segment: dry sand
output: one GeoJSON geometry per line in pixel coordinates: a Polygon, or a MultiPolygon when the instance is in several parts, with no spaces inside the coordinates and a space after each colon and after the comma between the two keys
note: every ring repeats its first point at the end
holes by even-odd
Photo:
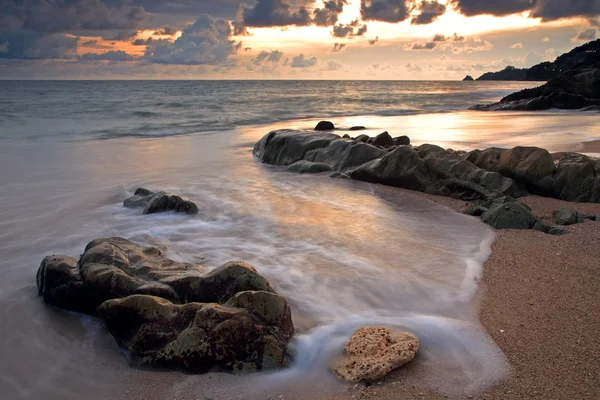
{"type": "MultiPolygon", "coordinates": [[[[338,387],[328,395],[314,387],[301,390],[278,390],[273,393],[242,396],[248,399],[321,399],[325,400],[378,399],[384,400],[465,398],[484,399],[558,399],[563,400],[600,399],[600,223],[586,220],[585,223],[563,228],[569,233],[562,236],[553,236],[530,230],[498,231],[492,254],[485,264],[483,281],[480,294],[481,302],[480,321],[507,357],[512,367],[511,377],[485,393],[456,396],[448,395],[413,386],[411,376],[418,368],[411,366],[393,373],[383,382],[371,386],[353,385],[338,387]]],[[[153,387],[153,399],[167,399],[177,392],[177,399],[219,399],[238,398],[240,394],[235,388],[243,378],[225,374],[211,374],[184,378],[180,375],[171,373],[150,373],[145,381],[135,383],[127,398],[149,398],[135,393],[137,384],[153,387]],[[218,395],[210,388],[220,388],[218,395]]],[[[532,207],[534,214],[550,222],[552,212],[561,206],[568,206],[586,215],[600,215],[600,204],[569,203],[553,199],[530,196],[519,200],[532,207]]],[[[457,211],[465,210],[467,203],[455,199],[414,193],[457,211]]]]}

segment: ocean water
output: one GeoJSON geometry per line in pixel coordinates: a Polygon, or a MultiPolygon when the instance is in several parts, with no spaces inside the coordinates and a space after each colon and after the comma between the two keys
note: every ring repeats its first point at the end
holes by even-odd
{"type": "Polygon", "coordinates": [[[367,324],[382,324],[411,330],[421,338],[422,346],[415,374],[416,383],[450,392],[475,393],[510,373],[504,356],[479,325],[475,300],[484,262],[489,255],[494,235],[485,225],[415,195],[365,183],[293,174],[257,163],[251,154],[254,143],[273,128],[310,128],[321,119],[331,119],[343,132],[353,125],[364,125],[373,136],[386,129],[394,136],[408,134],[416,144],[430,142],[458,149],[525,144],[560,150],[593,149],[600,137],[600,114],[556,111],[533,113],[486,113],[465,111],[472,104],[492,101],[531,84],[499,82],[276,82],[206,81],[20,82],[0,81],[0,374],[0,399],[204,398],[263,398],[291,385],[307,385],[324,390],[340,387],[327,371],[330,363],[355,328],[367,324]],[[49,254],[79,255],[90,240],[114,235],[163,248],[168,257],[214,268],[230,260],[244,260],[254,265],[291,304],[298,335],[294,343],[295,361],[287,371],[241,377],[227,375],[189,376],[174,372],[157,372],[131,369],[108,333],[97,319],[47,307],[36,294],[35,273],[42,258],[49,254]],[[139,211],[122,208],[122,201],[138,187],[177,191],[196,201],[201,212],[195,217],[169,214],[142,216],[139,211]]]}

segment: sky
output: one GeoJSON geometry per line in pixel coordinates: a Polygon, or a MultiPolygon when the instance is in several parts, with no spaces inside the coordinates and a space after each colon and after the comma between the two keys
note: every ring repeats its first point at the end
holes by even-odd
{"type": "Polygon", "coordinates": [[[500,70],[507,66],[528,67],[549,60],[581,44],[600,37],[600,0],[239,0],[0,0],[0,79],[355,79],[452,80],[461,79],[468,74],[477,77],[485,72],[500,70]]]}

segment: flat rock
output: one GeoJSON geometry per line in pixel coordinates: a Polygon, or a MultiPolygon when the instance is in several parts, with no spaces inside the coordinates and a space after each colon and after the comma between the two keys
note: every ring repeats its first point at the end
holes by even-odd
{"type": "Polygon", "coordinates": [[[179,212],[190,214],[198,214],[198,208],[196,204],[186,197],[173,193],[161,191],[162,192],[153,192],[147,189],[140,188],[135,191],[134,196],[127,198],[124,202],[124,206],[128,208],[144,208],[143,214],[151,214],[170,211],[179,212]]]}
{"type": "Polygon", "coordinates": [[[360,327],[352,336],[344,348],[344,357],[335,361],[332,367],[334,373],[341,379],[352,382],[361,381],[371,382],[382,379],[389,373],[413,360],[419,348],[419,339],[410,333],[382,327],[360,327]]]}

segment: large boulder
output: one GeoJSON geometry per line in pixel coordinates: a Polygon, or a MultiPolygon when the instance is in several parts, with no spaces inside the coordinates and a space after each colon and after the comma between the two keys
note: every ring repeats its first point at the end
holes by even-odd
{"type": "Polygon", "coordinates": [[[556,224],[564,226],[576,224],[585,222],[582,215],[576,211],[566,207],[562,207],[553,213],[553,217],[556,224]]]}
{"type": "Polygon", "coordinates": [[[352,336],[344,348],[345,356],[335,361],[332,368],[334,373],[343,380],[354,382],[359,381],[365,381],[370,382],[382,379],[390,372],[412,361],[417,353],[419,346],[419,339],[410,333],[382,327],[360,327],[352,336]]]}
{"type": "Polygon", "coordinates": [[[204,304],[195,302],[179,305],[162,298],[144,295],[136,295],[120,299],[109,300],[100,306],[99,313],[106,323],[108,329],[120,345],[127,350],[133,362],[139,366],[157,366],[183,370],[195,373],[207,372],[215,367],[242,372],[283,367],[286,363],[287,345],[294,331],[289,305],[281,296],[268,292],[240,292],[224,305],[212,303],[204,304]]]}
{"type": "Polygon", "coordinates": [[[288,343],[294,331],[289,305],[285,299],[275,293],[268,281],[251,266],[242,262],[230,262],[207,273],[203,267],[173,261],[163,256],[158,249],[140,246],[121,238],[109,238],[90,241],[79,261],[63,256],[50,256],[43,259],[37,274],[38,289],[45,302],[66,309],[93,314],[98,313],[105,321],[108,329],[136,365],[174,368],[192,372],[205,372],[215,367],[238,371],[251,371],[286,366],[288,343]]]}
{"type": "Polygon", "coordinates": [[[505,176],[510,177],[525,185],[529,188],[535,188],[537,182],[548,176],[553,175],[555,168],[554,161],[551,154],[547,150],[535,147],[517,147],[504,151],[501,155],[496,166],[496,170],[505,176]]]}
{"type": "Polygon", "coordinates": [[[547,195],[568,201],[577,202],[591,202],[596,203],[600,202],[600,160],[576,153],[555,153],[553,155],[555,166],[555,171],[553,175],[545,178],[543,181],[538,182],[538,187],[546,193],[547,195]]]}
{"type": "Polygon", "coordinates": [[[190,214],[198,214],[198,208],[196,204],[186,197],[168,192],[153,192],[147,189],[140,188],[137,189],[132,197],[128,198],[124,201],[124,206],[130,208],[144,208],[143,214],[151,214],[170,211],[179,212],[190,214]]]}
{"type": "Polygon", "coordinates": [[[108,300],[138,294],[158,296],[176,303],[183,303],[191,301],[206,302],[216,302],[225,301],[239,291],[256,290],[274,292],[267,280],[258,274],[252,266],[239,262],[228,263],[206,274],[206,267],[173,261],[163,256],[160,250],[152,247],[143,247],[122,238],[103,238],[90,242],[78,262],[68,257],[46,257],[42,262],[38,271],[38,289],[46,302],[71,310],[87,313],[95,313],[99,305],[108,300]]]}
{"type": "Polygon", "coordinates": [[[401,136],[393,138],[393,145],[398,146],[410,145],[411,142],[409,137],[404,135],[402,136],[401,136]]]}
{"type": "Polygon", "coordinates": [[[335,163],[334,170],[344,172],[356,168],[373,160],[380,158],[387,153],[383,150],[366,143],[359,142],[355,142],[345,151],[338,163],[335,163]]]}

